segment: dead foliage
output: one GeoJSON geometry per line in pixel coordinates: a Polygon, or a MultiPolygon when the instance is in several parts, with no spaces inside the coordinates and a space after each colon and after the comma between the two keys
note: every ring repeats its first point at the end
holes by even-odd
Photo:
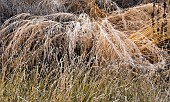
{"type": "Polygon", "coordinates": [[[124,32],[129,33],[131,34],[133,32],[137,32],[135,31],[139,30],[144,27],[148,24],[151,23],[151,13],[153,12],[153,8],[152,4],[145,4],[147,5],[143,5],[132,8],[130,8],[126,10],[114,12],[113,14],[109,15],[108,20],[112,23],[115,28],[121,31],[126,31],[124,32]]]}
{"type": "MultiPolygon", "coordinates": [[[[1,66],[4,73],[17,67],[27,67],[32,68],[36,66],[46,69],[51,68],[51,66],[55,67],[56,63],[61,64],[63,60],[68,59],[69,64],[73,65],[80,61],[84,62],[88,66],[97,65],[101,65],[104,63],[115,63],[120,62],[125,63],[131,66],[138,66],[144,70],[148,70],[152,71],[160,68],[164,68],[166,61],[166,51],[162,50],[157,46],[159,42],[156,35],[152,34],[152,29],[150,25],[146,25],[151,23],[150,16],[153,10],[152,8],[152,4],[143,5],[132,8],[125,10],[121,10],[115,11],[110,14],[106,12],[101,9],[95,4],[94,0],[90,0],[83,3],[89,7],[86,11],[89,11],[87,15],[84,9],[85,6],[78,5],[81,3],[68,2],[68,9],[59,9],[65,7],[67,1],[52,1],[45,0],[41,1],[30,1],[25,4],[26,1],[20,2],[21,10],[30,13],[23,13],[16,15],[14,14],[20,13],[20,11],[16,12],[9,10],[12,14],[8,16],[15,15],[4,22],[0,29],[0,49],[1,47],[0,54],[1,66]],[[69,9],[74,11],[69,11],[70,13],[54,13],[57,12],[61,12],[69,9]],[[25,6],[21,4],[23,3],[26,5],[32,5],[29,10],[25,6]],[[81,12],[73,14],[80,8],[78,7],[82,7],[81,12]],[[34,9],[36,3],[38,3],[38,7],[34,9]]],[[[169,35],[166,39],[162,39],[161,41],[169,40],[169,35]]],[[[10,3],[16,4],[20,1],[15,1],[10,3]]],[[[3,6],[4,10],[14,8],[6,8],[3,6]]],[[[3,13],[4,16],[8,13],[3,13]]]]}

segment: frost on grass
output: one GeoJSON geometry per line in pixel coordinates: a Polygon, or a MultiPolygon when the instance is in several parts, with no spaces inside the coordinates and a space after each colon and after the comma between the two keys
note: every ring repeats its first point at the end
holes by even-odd
{"type": "Polygon", "coordinates": [[[24,13],[13,17],[6,21],[2,26],[0,32],[1,42],[3,46],[3,53],[1,54],[3,62],[3,67],[10,68],[20,67],[26,65],[26,64],[30,65],[29,67],[37,65],[42,66],[50,66],[56,63],[61,63],[65,57],[69,59],[72,65],[76,63],[76,60],[92,61],[91,64],[97,65],[102,62],[122,62],[129,65],[133,66],[137,66],[151,70],[160,67],[164,68],[165,61],[162,50],[160,49],[149,40],[147,38],[138,40],[137,42],[143,42],[138,44],[132,39],[128,38],[128,36],[124,33],[115,29],[110,22],[106,19],[99,21],[91,20],[87,14],[83,14],[76,16],[72,14],[66,13],[59,13],[43,16],[33,16],[29,14],[24,13]]]}
{"type": "MultiPolygon", "coordinates": [[[[80,61],[87,63],[90,62],[90,65],[100,65],[104,62],[109,62],[113,63],[117,62],[121,62],[131,66],[138,66],[144,69],[154,70],[158,68],[164,68],[166,65],[166,55],[168,57],[167,52],[157,47],[158,43],[152,40],[150,40],[155,38],[155,36],[149,36],[153,35],[149,24],[151,23],[150,16],[153,10],[152,4],[143,5],[131,8],[127,10],[123,10],[119,8],[116,4],[114,5],[118,10],[114,11],[110,14],[101,8],[97,6],[93,0],[89,0],[89,2],[82,1],[83,5],[82,6],[79,0],[74,1],[48,0],[36,0],[38,1],[30,0],[19,1],[15,0],[11,2],[7,0],[1,0],[0,8],[2,9],[2,12],[0,13],[2,21],[8,18],[2,25],[0,29],[0,38],[1,49],[0,53],[2,65],[6,69],[11,68],[20,67],[28,64],[30,68],[36,65],[41,66],[45,66],[49,67],[57,63],[62,63],[64,59],[70,60],[69,61],[72,66],[80,61]],[[100,14],[103,14],[102,18],[100,18],[100,14]],[[144,32],[140,31],[142,27],[143,29],[144,32]],[[148,30],[143,28],[147,28],[151,30],[148,30]],[[80,12],[74,11],[79,10],[80,12]],[[88,7],[85,9],[86,5],[88,7]],[[28,13],[21,13],[26,12],[28,13]]],[[[167,40],[170,38],[166,37],[167,38],[162,40],[167,40]]]]}
{"type": "MultiPolygon", "coordinates": [[[[99,6],[95,4],[94,0],[89,0],[83,4],[90,2],[88,12],[81,10],[85,7],[76,1],[83,1],[81,0],[63,0],[15,0],[9,2],[9,0],[0,0],[0,8],[3,13],[0,12],[0,18],[2,26],[0,28],[0,78],[3,80],[0,80],[0,101],[10,100],[31,101],[54,101],[89,101],[87,102],[96,101],[133,101],[164,101],[169,99],[169,63],[170,59],[168,54],[170,51],[168,47],[170,36],[169,15],[167,18],[167,32],[162,34],[154,33],[153,30],[157,29],[161,25],[151,26],[151,20],[149,16],[153,12],[151,4],[143,5],[131,8],[127,10],[120,9],[116,6],[118,10],[110,12],[107,12],[106,7],[102,8],[105,4],[99,6]],[[68,8],[62,7],[64,6],[68,6],[68,8]]],[[[163,22],[162,18],[159,22],[163,22]]]]}

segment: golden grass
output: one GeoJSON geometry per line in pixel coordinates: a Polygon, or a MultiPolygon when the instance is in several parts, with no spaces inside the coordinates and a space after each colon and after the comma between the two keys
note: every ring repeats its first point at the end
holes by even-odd
{"type": "Polygon", "coordinates": [[[89,0],[89,4],[88,4],[90,8],[90,16],[96,19],[98,18],[102,18],[106,17],[106,16],[105,12],[102,12],[97,5],[96,6],[95,0],[89,0]]]}
{"type": "MultiPolygon", "coordinates": [[[[136,33],[132,34],[129,38],[133,40],[135,42],[142,52],[146,53],[151,55],[154,60],[155,62],[157,58],[155,60],[154,56],[156,56],[152,53],[149,53],[147,48],[145,48],[152,45],[150,44],[154,44],[160,46],[160,45],[168,51],[170,51],[169,44],[169,42],[168,42],[170,39],[170,32],[169,28],[170,28],[169,22],[170,24],[169,18],[167,21],[168,25],[166,26],[167,28],[167,32],[165,32],[161,31],[161,26],[161,24],[156,24],[153,28],[151,25],[147,27],[142,29],[136,33]],[[160,31],[157,31],[158,27],[160,30],[160,31]],[[148,40],[150,40],[150,42],[145,42],[148,40]],[[167,48],[165,47],[163,46],[167,46],[167,48]],[[156,32],[153,32],[154,31],[156,32]],[[141,44],[142,43],[144,44],[141,44]]],[[[153,50],[155,50],[154,48],[153,50]]]]}
{"type": "MultiPolygon", "coordinates": [[[[133,64],[137,64],[141,65],[145,63],[145,65],[149,67],[153,62],[157,63],[161,65],[164,64],[164,59],[160,49],[148,40],[142,43],[139,47],[134,40],[128,38],[124,33],[114,29],[112,25],[106,20],[102,20],[102,22],[92,22],[88,15],[83,14],[78,17],[77,21],[68,23],[69,22],[65,22],[65,24],[59,23],[64,20],[60,20],[52,21],[47,19],[51,18],[46,16],[38,17],[31,16],[27,14],[21,14],[9,20],[2,26],[1,35],[2,40],[4,48],[2,59],[2,67],[8,70],[25,65],[25,62],[30,63],[30,67],[38,64],[39,63],[47,63],[49,64],[57,62],[60,60],[56,56],[64,57],[67,52],[72,61],[70,63],[74,64],[75,53],[80,53],[79,57],[80,56],[85,59],[89,56],[94,57],[98,64],[103,61],[107,61],[118,60],[133,64]],[[140,48],[141,46],[145,46],[146,43],[149,43],[150,45],[146,47],[151,54],[157,58],[152,58],[152,63],[148,62],[150,59],[145,60],[145,58],[150,58],[148,54],[143,52],[140,48]],[[60,53],[63,49],[63,54],[60,53]],[[14,28],[10,28],[14,26],[14,28]]],[[[55,15],[59,15],[64,19],[62,16],[64,14],[58,14],[52,15],[55,19],[55,15]]],[[[65,20],[70,18],[70,16],[66,16],[65,20]]],[[[70,15],[69,13],[64,15],[70,15]]]]}
{"type": "Polygon", "coordinates": [[[152,4],[145,4],[147,5],[143,5],[132,8],[130,8],[126,11],[122,11],[122,12],[119,11],[115,12],[108,17],[108,19],[115,27],[115,28],[120,30],[121,31],[125,31],[126,33],[137,32],[135,31],[139,30],[144,27],[148,24],[151,23],[151,14],[153,10],[153,8],[152,4]]]}
{"type": "MultiPolygon", "coordinates": [[[[168,23],[167,28],[167,32],[162,32],[162,33],[161,35],[161,30],[158,32],[157,33],[157,28],[161,29],[161,25],[162,24],[159,24],[153,27],[152,26],[146,27],[146,28],[141,30],[140,33],[142,34],[153,42],[153,43],[158,44],[163,41],[168,40],[166,39],[170,39],[170,29],[169,31],[170,27],[169,23],[170,25],[170,21],[168,18],[167,23],[168,23]],[[153,29],[155,32],[156,33],[153,33],[153,29]]],[[[141,40],[144,38],[141,36],[136,38],[139,38],[137,39],[135,40],[141,40]]],[[[133,35],[129,38],[133,39],[134,37],[134,35],[133,35]]]]}
{"type": "MultiPolygon", "coordinates": [[[[152,13],[152,4],[142,5],[126,10],[114,11],[111,15],[99,9],[93,0],[88,1],[89,12],[80,14],[66,13],[54,13],[56,10],[50,11],[59,1],[48,2],[48,0],[44,0],[38,5],[43,7],[37,16],[27,13],[22,13],[14,16],[4,22],[0,29],[0,79],[0,101],[55,101],[86,102],[102,101],[106,102],[113,101],[143,101],[164,101],[169,100],[169,67],[168,62],[170,58],[167,53],[167,49],[163,50],[158,46],[160,42],[170,39],[169,20],[168,16],[168,29],[166,37],[157,33],[153,33],[153,29],[151,26],[150,14],[152,13]],[[45,8],[47,11],[43,11],[45,8]]],[[[74,7],[74,2],[72,2],[72,6],[70,8],[74,7]]],[[[157,25],[154,29],[161,26],[157,25]]],[[[57,10],[59,6],[56,9],[57,10]]]]}
{"type": "Polygon", "coordinates": [[[89,54],[94,57],[97,62],[117,60],[125,61],[127,63],[151,66],[156,63],[162,65],[165,63],[166,58],[165,58],[162,50],[155,45],[155,42],[158,43],[158,39],[161,43],[164,40],[169,39],[169,35],[166,39],[159,40],[152,32],[152,30],[149,26],[145,31],[140,32],[139,29],[145,26],[150,23],[150,17],[149,17],[152,12],[152,4],[149,4],[128,9],[127,11],[122,12],[118,11],[114,12],[107,17],[103,19],[101,18],[105,17],[102,12],[96,5],[93,0],[88,1],[90,8],[90,16],[82,14],[78,17],[73,14],[65,13],[57,13],[49,15],[43,16],[33,16],[29,14],[24,13],[13,17],[6,21],[1,28],[0,36],[3,44],[3,54],[1,54],[2,58],[2,65],[5,69],[22,66],[26,62],[35,62],[35,66],[38,62],[43,63],[49,62],[54,59],[56,63],[59,59],[54,56],[65,56],[60,54],[62,50],[66,51],[65,54],[67,53],[72,60],[75,56],[74,52],[80,56],[86,59],[89,54]],[[130,37],[127,36],[128,32],[132,34],[130,37]],[[90,19],[91,17],[95,18],[99,20],[90,19]],[[153,41],[149,39],[157,39],[153,41]],[[20,58],[20,63],[17,62],[20,58]],[[138,32],[133,34],[132,33],[132,32],[138,32]],[[54,55],[51,53],[57,53],[54,55]]]}

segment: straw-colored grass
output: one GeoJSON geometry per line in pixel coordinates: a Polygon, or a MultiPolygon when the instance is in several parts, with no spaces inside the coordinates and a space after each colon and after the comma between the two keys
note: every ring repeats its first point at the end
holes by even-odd
{"type": "MultiPolygon", "coordinates": [[[[139,30],[147,25],[151,23],[151,13],[153,12],[153,8],[152,4],[145,4],[147,5],[143,5],[132,8],[127,9],[129,10],[123,11],[117,11],[112,14],[108,17],[108,19],[115,27],[115,28],[130,34],[137,31],[138,30],[139,30]]],[[[155,9],[155,13],[157,10],[157,6],[155,9]]]]}
{"type": "MultiPolygon", "coordinates": [[[[162,32],[161,34],[161,25],[160,23],[154,26],[155,27],[150,26],[145,28],[140,31],[140,33],[144,35],[142,38],[142,36],[138,37],[136,38],[139,38],[135,40],[142,40],[144,36],[148,38],[154,43],[159,44],[159,43],[168,39],[170,39],[170,29],[169,31],[170,27],[169,23],[170,25],[170,21],[168,18],[167,23],[169,25],[166,25],[167,29],[167,32],[162,32]],[[157,32],[157,27],[158,29],[159,27],[160,31],[157,32]],[[153,32],[154,31],[156,32],[153,32]]],[[[133,39],[134,37],[134,35],[131,35],[130,38],[133,39]]]]}
{"type": "Polygon", "coordinates": [[[66,3],[67,0],[36,0],[23,0],[25,1],[15,0],[7,3],[5,0],[0,0],[0,8],[2,7],[3,16],[7,16],[6,10],[10,10],[8,17],[3,19],[7,19],[0,28],[0,102],[13,101],[19,102],[21,101],[32,102],[43,101],[68,102],[107,102],[116,101],[125,102],[129,101],[154,102],[168,102],[170,99],[169,95],[170,91],[170,76],[169,63],[170,59],[167,48],[161,49],[162,42],[169,41],[170,37],[169,23],[169,15],[167,18],[168,22],[166,35],[164,34],[153,33],[153,29],[157,29],[160,25],[151,26],[151,20],[150,15],[152,12],[152,4],[140,5],[127,10],[119,9],[110,13],[99,7],[95,4],[94,0],[84,1],[83,5],[80,4],[81,0],[75,0],[66,3]],[[16,12],[11,4],[14,5],[18,5],[19,9],[16,9],[27,13],[16,12]],[[29,9],[26,5],[31,5],[29,9]],[[1,2],[8,5],[5,6],[1,2]],[[36,2],[38,6],[36,7],[36,2]]]}

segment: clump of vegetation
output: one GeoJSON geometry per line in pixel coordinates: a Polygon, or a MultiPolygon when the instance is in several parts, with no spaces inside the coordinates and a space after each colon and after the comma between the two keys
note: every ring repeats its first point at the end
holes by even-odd
{"type": "Polygon", "coordinates": [[[153,4],[147,4],[138,6],[125,10],[121,8],[113,2],[98,2],[94,0],[80,1],[82,0],[36,0],[12,1],[0,0],[0,8],[2,8],[2,20],[0,30],[0,101],[51,101],[57,101],[61,102],[65,101],[76,102],[84,101],[91,102],[105,101],[103,102],[118,101],[144,101],[155,101],[162,102],[170,100],[170,71],[169,66],[170,59],[169,50],[170,29],[168,10],[162,9],[156,3],[153,9],[153,4]],[[162,25],[158,25],[163,22],[168,24],[163,29],[162,35],[157,31],[157,28],[162,28],[162,25]],[[165,15],[159,19],[159,23],[153,22],[159,15],[165,15]],[[155,16],[151,18],[153,12],[155,16]],[[155,12],[159,9],[159,13],[155,12]]]}

